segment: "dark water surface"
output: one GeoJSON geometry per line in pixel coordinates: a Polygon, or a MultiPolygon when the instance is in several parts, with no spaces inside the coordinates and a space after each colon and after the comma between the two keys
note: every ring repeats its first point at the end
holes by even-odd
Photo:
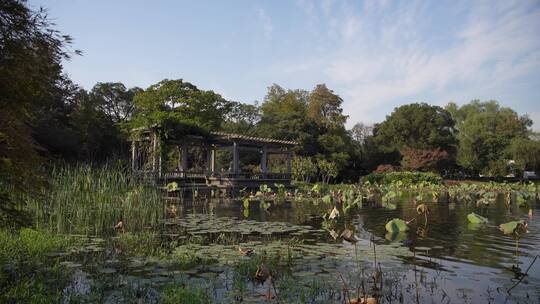
{"type": "MultiPolygon", "coordinates": [[[[200,237],[215,241],[229,238],[238,240],[232,245],[223,242],[216,244],[183,245],[175,249],[181,252],[195,253],[216,259],[218,263],[208,268],[192,270],[181,270],[166,262],[150,261],[143,257],[125,256],[108,248],[106,254],[99,250],[107,240],[92,241],[98,255],[86,255],[70,266],[81,268],[71,289],[88,289],[85,281],[98,279],[113,284],[107,302],[119,302],[122,297],[114,288],[121,286],[193,281],[213,291],[216,302],[230,302],[235,297],[231,295],[235,280],[231,262],[239,257],[238,246],[253,248],[256,253],[292,252],[296,258],[291,268],[292,280],[280,283],[284,300],[287,292],[293,293],[303,285],[317,290],[316,303],[343,303],[343,299],[329,290],[340,290],[344,280],[351,290],[361,285],[363,272],[368,283],[375,265],[380,264],[384,283],[382,303],[540,303],[540,259],[533,263],[536,256],[540,255],[540,211],[536,202],[531,215],[528,209],[514,207],[508,209],[502,200],[481,208],[457,203],[427,203],[429,210],[426,224],[424,216],[417,214],[416,207],[410,199],[403,199],[394,210],[367,206],[346,216],[342,215],[335,220],[326,220],[321,215],[329,211],[327,205],[310,202],[287,202],[266,204],[251,202],[247,211],[242,201],[223,200],[209,201],[193,201],[175,205],[175,215],[166,220],[159,233],[163,243],[190,237],[200,237]],[[497,228],[499,224],[518,219],[527,220],[529,232],[521,237],[516,248],[516,239],[505,235],[497,228]],[[392,218],[411,219],[410,230],[404,233],[390,234],[385,231],[385,223],[392,218]],[[471,225],[466,216],[473,211],[489,219],[487,225],[471,225]],[[346,229],[351,230],[358,239],[357,244],[351,244],[338,236],[346,229]]],[[[266,285],[251,284],[247,288],[242,303],[263,302],[266,285]]],[[[297,302],[301,299],[291,295],[288,302],[297,302]]]]}
{"type": "MultiPolygon", "coordinates": [[[[540,303],[540,259],[533,264],[520,282],[520,272],[524,273],[534,260],[540,253],[540,210],[535,206],[530,214],[527,208],[508,208],[501,200],[486,207],[467,206],[459,203],[428,203],[429,213],[426,226],[424,217],[417,215],[415,205],[409,200],[402,200],[395,211],[382,208],[364,208],[351,215],[341,219],[335,230],[338,232],[346,227],[353,229],[360,240],[357,244],[359,259],[369,263],[373,262],[371,240],[376,243],[381,267],[391,272],[395,276],[401,276],[404,290],[420,280],[419,302],[427,303],[540,303]],[[515,237],[504,235],[498,228],[499,224],[518,219],[522,219],[528,222],[528,233],[519,238],[517,250],[515,237]],[[418,221],[412,223],[409,232],[391,235],[386,232],[384,226],[387,221],[393,218],[411,219],[417,217],[418,221]],[[488,225],[476,225],[468,223],[467,214],[473,211],[489,219],[488,225]]],[[[251,205],[246,219],[261,222],[284,222],[299,225],[308,225],[316,229],[324,228],[324,222],[320,216],[321,206],[292,202],[288,202],[271,208],[268,212],[261,209],[258,204],[251,205]]],[[[217,217],[230,217],[242,219],[244,207],[241,202],[219,203],[186,205],[183,214],[210,213],[217,217]]],[[[348,258],[354,260],[355,249],[353,245],[339,238],[335,240],[326,232],[307,234],[303,237],[312,242],[321,243],[330,243],[350,251],[348,258]]],[[[416,289],[405,295],[404,303],[417,300],[416,289]]],[[[344,256],[343,265],[349,267],[354,264],[344,256]]]]}

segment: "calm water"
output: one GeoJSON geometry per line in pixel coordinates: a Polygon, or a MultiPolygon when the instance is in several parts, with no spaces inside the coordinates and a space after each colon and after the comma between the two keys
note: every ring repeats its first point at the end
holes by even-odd
{"type": "MultiPolygon", "coordinates": [[[[291,273],[296,279],[290,286],[304,286],[318,278],[340,290],[341,283],[339,276],[343,276],[349,286],[359,286],[361,270],[370,276],[376,258],[382,269],[385,293],[391,295],[381,300],[386,303],[540,303],[540,259],[534,263],[519,283],[519,272],[525,272],[536,256],[540,254],[540,211],[537,203],[530,216],[527,209],[507,209],[502,200],[484,208],[468,207],[462,204],[430,203],[427,226],[423,216],[417,216],[415,205],[405,198],[395,210],[367,207],[333,221],[329,221],[320,216],[328,207],[311,203],[287,202],[263,206],[252,202],[247,213],[241,201],[189,202],[176,206],[176,216],[169,218],[160,231],[164,242],[187,236],[203,236],[211,239],[221,234],[232,235],[241,241],[241,246],[254,248],[256,252],[281,250],[294,239],[297,259],[291,273]],[[515,239],[504,235],[498,228],[499,224],[522,218],[529,223],[529,233],[520,237],[517,253],[515,239]],[[408,232],[390,236],[385,230],[385,223],[392,218],[410,219],[418,217],[408,232]],[[489,219],[489,224],[481,226],[468,224],[467,214],[473,211],[489,219]],[[345,229],[351,230],[360,239],[355,245],[336,237],[345,229]]],[[[107,254],[87,255],[74,266],[82,268],[76,281],[108,278],[113,280],[109,302],[115,302],[114,289],[123,284],[162,284],[174,280],[193,280],[210,284],[217,299],[225,300],[234,280],[230,267],[230,259],[238,257],[238,245],[199,245],[179,248],[216,258],[220,262],[208,269],[181,271],[166,263],[144,261],[142,257],[127,257],[113,250],[106,250],[107,254]]],[[[261,302],[266,286],[254,284],[247,289],[252,297],[244,297],[242,302],[261,302]]],[[[322,291],[318,297],[319,303],[342,302],[334,293],[322,291]]],[[[85,285],[79,282],[71,288],[80,288],[85,285]]]]}
{"type": "MultiPolygon", "coordinates": [[[[540,259],[533,264],[528,273],[518,285],[517,265],[523,273],[530,266],[536,256],[540,254],[540,211],[536,205],[530,217],[527,209],[515,208],[508,210],[503,202],[499,201],[484,208],[451,203],[429,203],[428,223],[425,227],[423,216],[418,216],[418,223],[412,223],[410,231],[396,235],[390,235],[385,231],[384,224],[391,218],[413,219],[416,215],[416,207],[408,200],[403,200],[395,211],[381,208],[365,208],[352,215],[342,218],[336,228],[338,232],[346,226],[354,230],[360,239],[357,245],[357,251],[363,253],[364,260],[372,261],[370,239],[375,242],[382,258],[379,260],[383,269],[392,269],[404,277],[405,283],[417,280],[421,280],[420,303],[540,303],[540,259]],[[516,254],[516,242],[513,237],[504,235],[498,228],[499,224],[518,219],[527,220],[529,232],[519,239],[518,254],[516,254]],[[489,219],[489,225],[473,225],[468,223],[467,214],[473,211],[489,219]]],[[[308,225],[316,229],[324,226],[322,218],[318,216],[322,207],[292,202],[273,207],[268,212],[261,209],[257,204],[251,205],[247,220],[279,222],[285,222],[301,225],[308,225]]],[[[219,202],[211,204],[186,206],[183,214],[198,213],[211,213],[219,217],[243,218],[243,207],[241,202],[224,204],[219,202]]],[[[354,246],[340,239],[334,240],[325,232],[304,236],[310,241],[333,243],[350,251],[350,257],[354,256],[354,246]]],[[[409,296],[411,301],[416,301],[416,293],[412,292],[409,296]]],[[[351,265],[344,261],[344,265],[351,265]]]]}

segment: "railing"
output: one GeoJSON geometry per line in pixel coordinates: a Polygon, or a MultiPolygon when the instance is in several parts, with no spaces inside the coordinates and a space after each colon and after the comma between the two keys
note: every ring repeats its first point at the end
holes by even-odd
{"type": "Polygon", "coordinates": [[[240,179],[261,180],[282,180],[291,179],[291,174],[287,173],[234,173],[224,172],[226,173],[215,174],[216,177],[231,179],[240,179]]]}
{"type": "Polygon", "coordinates": [[[213,173],[197,171],[199,172],[189,171],[174,171],[162,172],[161,175],[157,171],[147,170],[135,170],[134,172],[137,177],[145,179],[185,179],[197,179],[195,178],[206,179],[210,178],[219,179],[228,179],[235,180],[233,179],[256,180],[287,180],[291,179],[291,173],[253,173],[243,172],[239,173],[225,172],[211,172],[213,173]]]}

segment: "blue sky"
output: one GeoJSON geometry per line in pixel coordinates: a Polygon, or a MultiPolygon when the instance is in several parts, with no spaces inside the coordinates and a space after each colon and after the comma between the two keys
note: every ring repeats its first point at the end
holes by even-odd
{"type": "Polygon", "coordinates": [[[450,101],[462,104],[474,99],[494,99],[522,114],[528,114],[535,122],[535,129],[540,131],[540,1],[382,1],[283,1],[136,1],[30,0],[30,6],[47,8],[58,29],[74,37],[74,48],[82,50],[84,54],[65,63],[65,70],[75,82],[89,90],[96,82],[119,81],[129,86],[147,87],[165,78],[174,79],[181,78],[203,89],[211,89],[230,99],[249,103],[263,98],[269,85],[276,83],[286,88],[311,90],[317,83],[325,83],[344,99],[344,110],[349,116],[348,127],[357,122],[372,123],[382,121],[396,106],[413,102],[426,102],[443,106],[450,101]]]}

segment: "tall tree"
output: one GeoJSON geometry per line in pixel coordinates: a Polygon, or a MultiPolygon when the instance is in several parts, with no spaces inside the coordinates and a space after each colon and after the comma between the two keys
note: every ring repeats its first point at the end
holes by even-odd
{"type": "Polygon", "coordinates": [[[314,140],[309,131],[311,126],[310,122],[306,119],[308,92],[303,90],[286,90],[276,84],[274,84],[268,88],[268,92],[260,108],[261,114],[261,118],[256,130],[261,136],[300,141],[302,147],[306,149],[302,152],[309,154],[313,151],[313,142],[314,140]]]}
{"type": "Polygon", "coordinates": [[[343,101],[341,97],[336,94],[324,84],[318,84],[309,95],[309,101],[307,107],[307,116],[319,126],[327,128],[338,128],[343,126],[347,120],[347,116],[343,114],[342,105],[343,101]]]}
{"type": "Polygon", "coordinates": [[[243,134],[254,134],[256,131],[255,127],[260,120],[261,119],[260,110],[257,103],[253,104],[246,104],[239,102],[231,102],[230,110],[225,117],[222,127],[222,129],[228,132],[238,133],[243,134]]]}
{"type": "Polygon", "coordinates": [[[414,103],[397,107],[375,130],[375,137],[380,145],[387,151],[399,150],[404,147],[416,149],[431,149],[440,148],[444,150],[449,150],[456,144],[455,135],[454,122],[449,112],[440,107],[429,105],[425,103],[414,103]]]}
{"type": "Polygon", "coordinates": [[[457,157],[458,163],[465,168],[477,172],[489,172],[490,164],[494,166],[511,157],[508,148],[514,138],[526,138],[528,134],[528,128],[532,125],[532,121],[526,116],[520,116],[513,110],[506,107],[502,107],[495,101],[481,102],[478,100],[474,100],[460,107],[450,103],[447,108],[455,119],[457,123],[459,145],[457,157]]]}
{"type": "Polygon", "coordinates": [[[181,79],[173,80],[169,80],[165,79],[141,92],[135,96],[134,101],[136,108],[136,114],[133,120],[132,126],[148,126],[161,123],[167,120],[173,120],[176,122],[203,128],[207,130],[214,130],[220,127],[226,114],[230,108],[230,103],[218,94],[211,91],[200,90],[194,85],[181,79]]]}
{"type": "Polygon", "coordinates": [[[513,139],[509,148],[512,158],[516,163],[521,170],[531,170],[540,173],[540,140],[535,140],[527,138],[518,137],[513,139]]]}
{"type": "Polygon", "coordinates": [[[354,140],[361,144],[365,144],[366,140],[369,136],[373,135],[373,132],[374,126],[365,124],[361,122],[359,122],[354,125],[351,130],[351,135],[354,140]]]}
{"type": "Polygon", "coordinates": [[[11,225],[21,219],[23,199],[21,194],[37,187],[36,179],[39,175],[39,165],[38,146],[32,135],[32,125],[43,109],[55,106],[50,102],[55,100],[61,90],[59,86],[63,79],[61,61],[70,57],[65,47],[71,42],[71,38],[55,30],[43,10],[35,12],[29,9],[25,1],[7,0],[0,2],[0,188],[0,225],[11,225]]]}
{"type": "Polygon", "coordinates": [[[143,90],[137,87],[127,89],[124,84],[117,82],[108,82],[104,83],[98,82],[92,89],[90,93],[90,98],[95,99],[96,106],[116,123],[123,123],[130,119],[134,113],[134,105],[133,100],[135,95],[142,92],[143,90]]]}

